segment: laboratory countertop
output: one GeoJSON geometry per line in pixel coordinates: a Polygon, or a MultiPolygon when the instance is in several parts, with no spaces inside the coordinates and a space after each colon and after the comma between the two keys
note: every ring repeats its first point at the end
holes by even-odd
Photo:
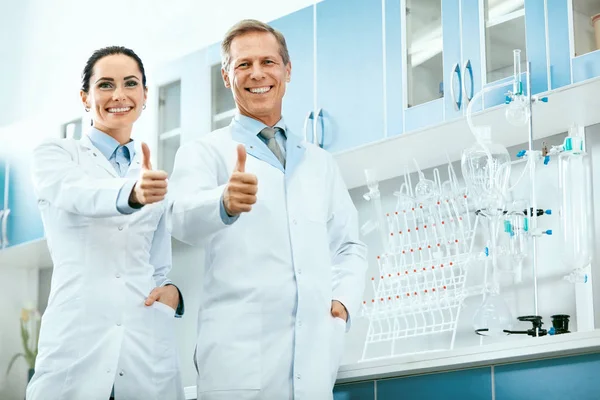
{"type": "MultiPolygon", "coordinates": [[[[346,383],[367,380],[439,372],[498,364],[518,362],[548,358],[600,352],[600,330],[585,332],[579,332],[552,336],[534,337],[525,337],[505,342],[478,346],[473,346],[446,351],[419,353],[391,358],[360,362],[348,365],[342,365],[339,370],[337,383],[346,383]]],[[[196,399],[196,386],[185,387],[186,399],[191,400],[196,399]]]]}

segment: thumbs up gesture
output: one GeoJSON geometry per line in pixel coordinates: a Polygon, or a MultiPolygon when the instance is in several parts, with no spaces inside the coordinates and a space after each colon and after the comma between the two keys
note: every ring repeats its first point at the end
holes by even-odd
{"type": "Polygon", "coordinates": [[[256,203],[257,185],[257,177],[253,174],[245,173],[246,153],[244,146],[240,144],[237,148],[237,161],[228,183],[225,189],[223,197],[223,204],[228,215],[231,216],[236,216],[242,213],[251,211],[252,205],[256,203]]]}
{"type": "Polygon", "coordinates": [[[163,171],[153,171],[150,159],[150,150],[146,143],[142,143],[142,167],[139,178],[132,191],[129,200],[130,204],[144,205],[158,202],[163,200],[167,192],[167,173],[163,171]]]}

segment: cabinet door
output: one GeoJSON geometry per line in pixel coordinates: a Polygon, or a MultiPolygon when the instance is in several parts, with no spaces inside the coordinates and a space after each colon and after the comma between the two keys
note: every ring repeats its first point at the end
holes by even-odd
{"type": "Polygon", "coordinates": [[[8,207],[11,211],[7,220],[7,231],[8,247],[44,238],[44,230],[33,187],[30,168],[32,159],[31,157],[33,148],[28,146],[27,148],[20,148],[11,155],[10,161],[10,175],[8,181],[8,207]]]}
{"type": "Polygon", "coordinates": [[[571,53],[572,57],[572,64],[573,82],[579,82],[600,76],[600,1],[594,0],[571,0],[572,8],[571,12],[572,18],[571,25],[573,34],[574,46],[571,53]]]}
{"type": "MultiPolygon", "coordinates": [[[[465,115],[469,103],[475,94],[481,91],[483,85],[482,76],[481,41],[481,32],[480,27],[482,15],[482,8],[479,0],[461,0],[460,9],[461,25],[462,65],[463,107],[465,115]]],[[[481,110],[482,106],[481,101],[477,101],[473,106],[473,112],[481,110]]]]}
{"type": "Polygon", "coordinates": [[[312,127],[309,123],[309,116],[314,107],[314,16],[313,5],[272,21],[269,25],[281,32],[285,38],[292,66],[290,83],[287,84],[286,91],[283,101],[283,108],[282,112],[287,126],[293,134],[307,138],[312,131],[312,127]],[[308,132],[304,132],[305,125],[308,132]]]}
{"type": "MultiPolygon", "coordinates": [[[[445,32],[442,17],[443,0],[394,0],[400,4],[399,14],[389,16],[386,6],[386,17],[386,22],[401,26],[403,36],[402,41],[402,46],[396,49],[402,56],[403,86],[404,131],[408,132],[431,125],[443,122],[446,105],[444,97],[450,91],[446,86],[445,77],[449,79],[450,74],[445,74],[444,69],[446,44],[443,36],[445,32]]],[[[455,59],[454,63],[460,63],[460,55],[455,54],[449,58],[455,59]]],[[[458,37],[460,32],[455,31],[453,36],[458,37]]],[[[395,3],[389,8],[394,9],[395,3]]],[[[388,112],[396,112],[395,109],[388,112]]]]}
{"type": "Polygon", "coordinates": [[[531,62],[531,76],[532,94],[548,91],[548,64],[546,48],[546,26],[545,5],[543,1],[533,0],[483,0],[483,31],[485,63],[482,59],[482,69],[486,88],[493,85],[504,84],[499,88],[488,92],[484,97],[485,109],[504,103],[506,91],[513,90],[512,84],[515,71],[513,50],[520,49],[520,69],[522,73],[522,90],[526,92],[526,81],[523,75],[527,70],[527,62],[531,62]]]}
{"type": "Polygon", "coordinates": [[[319,144],[333,153],[378,140],[384,137],[383,54],[382,11],[382,2],[377,0],[326,0],[317,4],[317,55],[316,60],[317,72],[317,124],[319,144]]]}

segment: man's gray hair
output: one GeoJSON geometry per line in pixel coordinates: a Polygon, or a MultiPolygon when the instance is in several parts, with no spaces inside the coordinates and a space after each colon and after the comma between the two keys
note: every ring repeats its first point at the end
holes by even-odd
{"type": "Polygon", "coordinates": [[[285,66],[289,64],[290,59],[285,39],[282,33],[267,24],[257,20],[249,19],[245,19],[235,24],[226,34],[221,44],[221,52],[222,68],[228,70],[231,58],[230,53],[231,44],[234,38],[252,32],[265,32],[273,34],[279,43],[279,52],[285,66]]]}

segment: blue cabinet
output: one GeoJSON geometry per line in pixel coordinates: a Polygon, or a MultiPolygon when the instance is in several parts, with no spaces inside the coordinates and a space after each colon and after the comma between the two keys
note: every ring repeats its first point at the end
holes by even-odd
{"type": "Polygon", "coordinates": [[[349,0],[326,0],[316,5],[316,85],[317,103],[315,113],[318,142],[326,149],[332,152],[337,152],[375,141],[384,137],[384,104],[382,6],[381,1],[349,0]]]}
{"type": "Polygon", "coordinates": [[[315,89],[314,80],[314,64],[315,60],[314,53],[314,16],[313,7],[310,6],[268,23],[274,28],[281,32],[285,37],[292,66],[291,73],[291,81],[287,84],[286,91],[283,101],[283,108],[282,113],[285,119],[286,124],[293,134],[304,137],[312,133],[311,114],[314,108],[315,89]]]}
{"type": "Polygon", "coordinates": [[[600,398],[600,380],[598,380],[598,372],[600,368],[600,354],[595,354],[572,357],[543,360],[538,361],[496,366],[494,371],[495,385],[495,396],[496,400],[530,399],[534,398],[545,399],[565,399],[594,400],[600,398]]]}
{"type": "Polygon", "coordinates": [[[463,399],[476,400],[492,400],[492,377],[491,368],[474,369],[401,378],[377,381],[377,400],[421,400],[428,399],[451,400],[463,399]]]}

